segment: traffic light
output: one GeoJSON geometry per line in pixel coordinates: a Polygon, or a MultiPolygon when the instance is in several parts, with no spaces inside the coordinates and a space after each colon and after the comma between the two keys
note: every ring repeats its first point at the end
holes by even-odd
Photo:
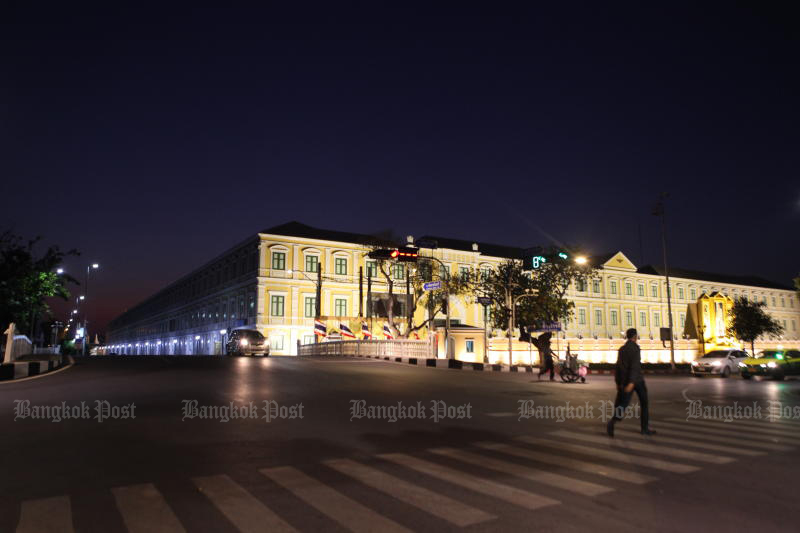
{"type": "Polygon", "coordinates": [[[418,252],[417,248],[407,247],[396,249],[393,255],[399,262],[416,262],[418,259],[418,252]]]}

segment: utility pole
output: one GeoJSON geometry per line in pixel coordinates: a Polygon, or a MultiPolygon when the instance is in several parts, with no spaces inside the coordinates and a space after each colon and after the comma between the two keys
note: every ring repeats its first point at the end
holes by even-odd
{"type": "Polygon", "coordinates": [[[671,292],[668,265],[667,256],[667,251],[665,227],[665,218],[664,199],[668,196],[667,193],[661,193],[659,201],[653,214],[661,217],[662,248],[666,285],[668,312],[668,319],[670,350],[670,365],[673,372],[676,370],[674,346],[673,321],[671,306],[671,292]]]}
{"type": "MultiPolygon", "coordinates": [[[[317,276],[316,287],[315,310],[316,320],[319,320],[321,316],[321,298],[322,276],[322,264],[317,262],[317,276]]],[[[315,343],[319,343],[319,335],[314,334],[315,343]]]]}

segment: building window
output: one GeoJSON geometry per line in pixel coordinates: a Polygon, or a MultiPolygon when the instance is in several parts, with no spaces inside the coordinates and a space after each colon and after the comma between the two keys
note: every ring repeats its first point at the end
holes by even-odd
{"type": "Polygon", "coordinates": [[[637,287],[637,293],[639,297],[644,297],[644,285],[642,284],[638,284],[637,287]]]}
{"type": "Polygon", "coordinates": [[[785,307],[785,300],[783,296],[782,295],[780,300],[781,302],[781,307],[785,307]]]}
{"type": "Polygon", "coordinates": [[[630,283],[626,283],[625,286],[625,293],[627,296],[631,296],[632,294],[632,284],[630,283]]]}
{"type": "Polygon", "coordinates": [[[394,264],[392,268],[393,279],[401,280],[405,278],[405,265],[401,264],[394,264]]]}
{"type": "Polygon", "coordinates": [[[617,326],[618,322],[618,314],[616,310],[611,310],[610,313],[610,321],[612,326],[617,326]]]}
{"type": "Polygon", "coordinates": [[[610,290],[611,294],[616,295],[617,293],[617,282],[615,281],[611,281],[610,284],[610,290]]]}
{"type": "Polygon", "coordinates": [[[313,255],[305,255],[305,271],[314,273],[318,272],[319,266],[319,256],[313,255]]]}
{"type": "Polygon", "coordinates": [[[377,277],[378,273],[377,266],[377,262],[375,261],[367,261],[366,264],[366,274],[368,278],[370,277],[374,278],[377,277]]]}
{"type": "Polygon", "coordinates": [[[660,327],[660,314],[658,313],[654,313],[653,318],[653,326],[656,327],[660,327]]]}
{"type": "Polygon", "coordinates": [[[579,324],[581,325],[585,325],[586,323],[586,310],[582,308],[578,310],[579,316],[579,324]]]}
{"type": "Polygon", "coordinates": [[[343,317],[347,316],[347,300],[343,298],[336,298],[334,301],[334,306],[335,316],[339,317],[343,317]]]}
{"type": "Polygon", "coordinates": [[[466,339],[466,353],[474,353],[474,340],[472,339],[466,339]]]}
{"type": "Polygon", "coordinates": [[[334,271],[336,275],[347,275],[347,258],[337,257],[334,260],[334,271]]]}
{"type": "Polygon", "coordinates": [[[313,344],[314,342],[314,335],[304,335],[302,344],[313,344]]]}
{"type": "Polygon", "coordinates": [[[683,287],[679,287],[678,290],[678,299],[683,300],[684,298],[684,291],[683,287]]]}
{"type": "Polygon", "coordinates": [[[647,316],[645,312],[640,312],[640,316],[639,323],[640,326],[645,327],[647,326],[647,316]]]}
{"type": "Polygon", "coordinates": [[[580,279],[576,281],[576,290],[579,292],[585,292],[586,290],[586,281],[580,279]]]}
{"type": "Polygon", "coordinates": [[[595,324],[599,326],[602,325],[602,311],[600,310],[596,310],[595,313],[595,324]]]}
{"type": "Polygon", "coordinates": [[[286,262],[286,252],[281,252],[273,251],[272,254],[272,269],[279,270],[285,270],[286,262]]]}
{"type": "Polygon", "coordinates": [[[651,297],[656,298],[658,298],[658,286],[656,285],[651,285],[651,297]]]}
{"type": "Polygon", "coordinates": [[[791,322],[793,332],[794,331],[796,331],[796,323],[793,319],[791,322]]]}
{"type": "Polygon", "coordinates": [[[255,295],[251,293],[251,294],[248,295],[248,316],[254,316],[255,314],[255,295]]]}
{"type": "Polygon", "coordinates": [[[284,350],[284,335],[277,335],[270,337],[271,350],[280,351],[284,350]]]}
{"type": "Polygon", "coordinates": [[[691,300],[695,300],[697,299],[696,290],[695,288],[691,288],[690,291],[690,298],[691,300]]]}
{"type": "Polygon", "coordinates": [[[488,267],[482,267],[480,273],[481,271],[480,277],[481,275],[481,281],[486,281],[488,278],[490,274],[490,268],[488,267]]]}
{"type": "Polygon", "coordinates": [[[304,299],[304,317],[309,318],[314,318],[316,315],[316,296],[305,296],[304,299]]]}
{"type": "Polygon", "coordinates": [[[632,327],[633,325],[633,320],[632,316],[633,316],[631,311],[626,311],[625,316],[626,314],[626,327],[632,327]]]}
{"type": "Polygon", "coordinates": [[[470,270],[469,267],[463,266],[462,265],[459,269],[459,273],[462,281],[468,281],[469,279],[470,270]]]}
{"type": "Polygon", "coordinates": [[[594,293],[600,293],[600,281],[598,280],[593,280],[592,285],[592,289],[594,293]]]}
{"type": "Polygon", "coordinates": [[[282,317],[284,316],[284,311],[285,297],[282,295],[271,295],[271,316],[282,317]]]}

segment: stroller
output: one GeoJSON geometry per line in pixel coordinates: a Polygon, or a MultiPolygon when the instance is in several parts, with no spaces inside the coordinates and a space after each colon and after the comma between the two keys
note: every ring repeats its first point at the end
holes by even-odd
{"type": "Polygon", "coordinates": [[[562,363],[560,363],[558,372],[563,382],[569,383],[573,383],[579,380],[584,384],[586,380],[585,376],[588,374],[588,367],[585,363],[578,360],[578,356],[571,354],[568,347],[566,355],[566,360],[562,363]]]}

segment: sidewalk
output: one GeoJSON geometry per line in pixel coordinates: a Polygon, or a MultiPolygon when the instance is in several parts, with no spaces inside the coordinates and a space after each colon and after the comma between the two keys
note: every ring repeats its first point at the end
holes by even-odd
{"type": "Polygon", "coordinates": [[[12,363],[0,365],[0,382],[14,380],[42,374],[52,371],[67,365],[72,364],[70,359],[63,355],[41,354],[31,355],[21,356],[20,359],[12,363]]]}

